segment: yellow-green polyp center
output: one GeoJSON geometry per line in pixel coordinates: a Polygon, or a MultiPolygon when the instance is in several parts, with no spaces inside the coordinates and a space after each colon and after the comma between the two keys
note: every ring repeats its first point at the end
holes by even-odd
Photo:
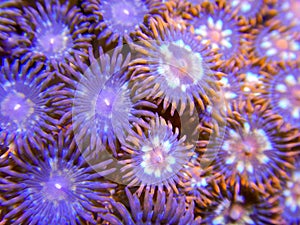
{"type": "Polygon", "coordinates": [[[1,114],[8,117],[13,121],[17,123],[25,122],[26,118],[27,118],[31,116],[34,111],[34,103],[22,93],[18,92],[11,92],[5,97],[1,103],[1,114]]]}

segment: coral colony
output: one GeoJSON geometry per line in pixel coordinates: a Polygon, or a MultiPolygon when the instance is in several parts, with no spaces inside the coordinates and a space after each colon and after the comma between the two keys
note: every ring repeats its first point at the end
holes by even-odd
{"type": "Polygon", "coordinates": [[[166,224],[170,225],[233,224],[241,225],[270,224],[287,225],[300,224],[300,0],[35,0],[1,0],[0,5],[0,225],[77,225],[121,225],[166,224]]]}

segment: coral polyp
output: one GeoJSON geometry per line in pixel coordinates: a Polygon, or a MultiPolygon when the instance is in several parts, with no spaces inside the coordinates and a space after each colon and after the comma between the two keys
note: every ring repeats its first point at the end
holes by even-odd
{"type": "Polygon", "coordinates": [[[194,206],[193,202],[186,206],[185,197],[183,196],[177,196],[173,193],[167,194],[163,191],[157,191],[156,195],[155,192],[150,188],[145,191],[144,199],[140,199],[135,193],[134,195],[126,188],[126,193],[129,203],[129,210],[122,203],[118,202],[112,201],[112,208],[111,213],[100,215],[104,220],[113,224],[130,224],[134,225],[153,224],[160,224],[181,225],[188,224],[195,225],[200,224],[201,218],[194,218],[194,212],[193,214],[194,206]]]}
{"type": "Polygon", "coordinates": [[[299,14],[300,5],[299,1],[295,0],[285,0],[281,5],[278,1],[276,4],[274,8],[276,9],[277,13],[277,15],[270,21],[268,23],[278,24],[278,23],[288,27],[291,27],[293,31],[294,30],[298,32],[300,31],[299,21],[300,19],[300,12],[299,14]]]}
{"type": "Polygon", "coordinates": [[[91,17],[96,17],[92,27],[98,35],[98,39],[104,39],[106,44],[110,44],[116,42],[122,44],[123,40],[130,42],[132,41],[132,34],[143,22],[146,15],[156,8],[159,8],[161,4],[159,0],[102,0],[86,0],[83,4],[83,6],[87,12],[92,13],[91,17]]]}
{"type": "Polygon", "coordinates": [[[261,224],[275,224],[279,225],[283,223],[283,221],[280,216],[281,209],[280,209],[278,200],[279,196],[277,195],[271,197],[263,198],[257,196],[255,192],[247,191],[243,190],[243,191],[235,194],[231,191],[222,189],[218,196],[214,200],[210,206],[203,210],[205,211],[199,214],[205,215],[205,219],[202,222],[202,224],[216,225],[229,224],[235,224],[239,225],[242,224],[246,225],[261,224]]]}
{"type": "Polygon", "coordinates": [[[299,97],[300,89],[300,74],[299,76],[300,68],[293,66],[288,66],[284,69],[278,69],[275,75],[271,75],[265,76],[265,80],[267,89],[264,90],[263,93],[264,98],[269,101],[272,107],[283,117],[285,121],[290,123],[298,127],[299,127],[300,117],[300,101],[299,97]]]}
{"type": "Polygon", "coordinates": [[[1,142],[5,142],[6,144],[15,143],[28,139],[33,145],[37,139],[52,139],[48,132],[54,132],[56,123],[54,108],[48,107],[51,102],[51,96],[48,94],[60,90],[60,85],[51,85],[47,86],[51,77],[51,73],[44,70],[42,63],[28,61],[23,64],[18,60],[10,64],[8,60],[5,60],[1,68],[0,76],[0,106],[1,142]]]}
{"type": "Polygon", "coordinates": [[[106,168],[110,161],[99,162],[93,166],[97,166],[97,170],[87,163],[79,151],[72,142],[72,138],[66,137],[63,133],[59,133],[55,140],[49,144],[36,148],[32,148],[27,151],[21,147],[15,152],[9,155],[12,161],[9,166],[0,168],[2,174],[7,174],[1,179],[0,191],[5,194],[1,207],[7,212],[3,220],[10,224],[81,224],[85,222],[96,224],[94,213],[102,213],[106,211],[103,203],[108,200],[109,193],[107,190],[114,187],[112,183],[104,182],[102,177],[110,173],[106,168]]]}
{"type": "Polygon", "coordinates": [[[124,151],[128,153],[129,159],[121,160],[120,164],[124,165],[121,170],[124,174],[123,178],[128,182],[128,186],[139,186],[138,192],[140,193],[145,187],[157,187],[161,191],[165,186],[169,191],[173,190],[178,193],[176,183],[180,183],[179,175],[185,164],[186,165],[193,153],[193,145],[191,144],[185,143],[186,135],[180,138],[178,128],[175,128],[175,132],[173,132],[173,126],[157,115],[156,118],[150,121],[150,128],[147,132],[132,134],[126,138],[127,143],[123,147],[124,151]]]}
{"type": "Polygon", "coordinates": [[[117,141],[123,141],[124,137],[131,129],[131,123],[134,122],[142,126],[147,127],[147,123],[142,118],[142,116],[152,116],[151,112],[138,108],[143,106],[148,107],[157,107],[153,104],[146,101],[132,101],[127,75],[126,68],[130,59],[130,53],[123,58],[121,52],[122,48],[115,49],[110,55],[105,53],[100,49],[99,51],[100,55],[99,59],[95,58],[91,48],[89,50],[89,66],[83,62],[79,57],[75,57],[75,64],[79,66],[78,70],[74,70],[71,66],[64,64],[60,77],[71,87],[67,87],[64,92],[63,104],[66,99],[70,104],[65,115],[63,120],[72,120],[72,126],[68,129],[73,132],[79,144],[89,145],[91,149],[97,151],[107,144],[116,155],[117,141]],[[65,74],[72,76],[73,80],[69,79],[65,74]],[[74,96],[73,101],[69,99],[69,95],[74,96]]]}
{"type": "Polygon", "coordinates": [[[255,39],[252,43],[253,45],[252,47],[253,53],[256,57],[263,58],[265,57],[268,62],[282,62],[295,61],[299,58],[300,43],[298,39],[296,34],[290,30],[285,30],[284,28],[278,29],[271,27],[265,27],[259,29],[258,33],[255,37],[255,39]]]}
{"type": "Polygon", "coordinates": [[[254,189],[262,193],[275,190],[280,188],[281,180],[286,180],[288,176],[285,170],[286,167],[292,168],[292,156],[298,153],[291,148],[299,145],[298,135],[292,130],[288,130],[283,127],[283,120],[279,115],[273,114],[271,110],[267,107],[262,105],[253,105],[248,98],[246,104],[239,103],[233,107],[233,111],[228,110],[229,122],[225,134],[223,142],[220,148],[217,152],[216,161],[214,165],[215,170],[223,174],[227,183],[231,185],[246,186],[254,189]]]}
{"type": "Polygon", "coordinates": [[[218,53],[222,54],[221,59],[225,61],[226,65],[230,64],[233,59],[241,57],[241,44],[243,40],[243,35],[242,31],[248,27],[241,26],[236,17],[228,8],[226,4],[222,4],[218,5],[213,3],[206,3],[204,9],[205,10],[201,10],[198,17],[195,17],[192,22],[194,28],[194,32],[200,39],[202,44],[209,44],[210,48],[217,51],[218,53]]]}
{"type": "Polygon", "coordinates": [[[36,2],[36,8],[31,7],[29,6],[24,8],[25,13],[22,18],[19,18],[19,23],[21,28],[25,33],[29,40],[29,42],[26,46],[22,46],[14,50],[14,54],[20,55],[24,54],[28,57],[33,57],[42,58],[46,61],[53,63],[67,60],[72,54],[82,55],[86,55],[84,50],[90,45],[90,35],[84,34],[87,30],[87,24],[84,16],[76,6],[70,7],[68,3],[62,4],[57,0],[36,2]]]}
{"type": "Polygon", "coordinates": [[[149,20],[151,29],[144,35],[140,34],[139,39],[133,46],[134,50],[141,53],[140,57],[130,64],[135,75],[133,79],[136,84],[137,92],[142,96],[147,96],[147,98],[162,99],[164,109],[166,109],[171,105],[171,114],[174,114],[176,107],[181,116],[187,107],[192,114],[197,103],[202,108],[211,103],[212,96],[217,97],[217,92],[219,87],[215,77],[218,73],[213,70],[216,66],[214,62],[217,60],[217,56],[204,45],[194,38],[193,34],[185,30],[180,30],[173,26],[167,24],[159,18],[149,20]]]}

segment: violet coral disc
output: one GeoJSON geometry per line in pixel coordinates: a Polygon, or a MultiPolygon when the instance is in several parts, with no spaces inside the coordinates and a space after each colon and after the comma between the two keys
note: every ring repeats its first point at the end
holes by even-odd
{"type": "Polygon", "coordinates": [[[208,5],[200,12],[198,17],[194,17],[193,21],[191,22],[194,28],[195,35],[199,38],[202,44],[208,44],[211,49],[215,50],[222,55],[221,58],[225,62],[228,67],[231,61],[241,56],[241,44],[243,40],[243,35],[242,31],[244,28],[244,26],[240,25],[235,15],[226,7],[220,7],[215,4],[211,4],[214,5],[208,8],[209,4],[205,4],[208,5]],[[213,8],[213,10],[210,9],[213,8]]]}
{"type": "Polygon", "coordinates": [[[145,97],[154,99],[158,98],[162,100],[164,109],[166,109],[171,105],[172,109],[171,114],[174,114],[175,109],[178,107],[179,115],[182,115],[186,108],[193,114],[196,105],[200,105],[203,110],[207,105],[212,104],[211,100],[218,97],[218,93],[219,87],[215,76],[217,72],[213,71],[217,57],[212,51],[208,50],[207,45],[201,44],[198,40],[194,38],[193,34],[184,29],[182,31],[171,25],[166,24],[161,18],[149,19],[150,29],[139,34],[139,41],[132,45],[132,48],[140,54],[139,58],[131,63],[131,69],[134,70],[134,79],[139,94],[145,97]]]}
{"type": "Polygon", "coordinates": [[[300,52],[300,41],[292,31],[283,31],[275,29],[269,27],[265,27],[260,29],[258,34],[256,35],[255,39],[252,43],[253,51],[256,57],[262,58],[266,57],[267,62],[283,62],[294,61],[298,60],[300,52]]]}
{"type": "Polygon", "coordinates": [[[99,34],[97,39],[104,39],[106,44],[110,44],[116,42],[119,44],[122,44],[124,38],[126,42],[132,42],[132,34],[139,26],[143,24],[144,18],[147,14],[149,14],[152,10],[159,9],[161,6],[160,0],[95,0],[87,0],[82,3],[86,11],[90,13],[90,17],[96,17],[92,25],[91,29],[93,29],[99,34]]]}
{"type": "Polygon", "coordinates": [[[55,63],[67,60],[72,54],[81,55],[86,55],[86,50],[90,43],[90,35],[86,34],[88,25],[84,16],[76,6],[70,7],[69,3],[62,4],[57,0],[52,0],[50,1],[36,2],[36,8],[30,7],[24,7],[25,14],[18,21],[21,28],[29,39],[28,45],[15,49],[14,54],[20,55],[24,54],[28,57],[33,57],[42,58],[48,62],[55,63]]]}
{"type": "Polygon", "coordinates": [[[12,142],[17,143],[22,142],[28,139],[32,145],[36,143],[37,139],[53,139],[49,133],[54,132],[57,121],[55,118],[55,108],[50,106],[53,99],[50,94],[60,89],[60,85],[48,85],[51,78],[51,73],[44,70],[42,63],[28,61],[23,64],[18,60],[10,64],[8,60],[5,60],[1,68],[0,77],[0,107],[1,141],[5,141],[8,145],[12,142]]]}
{"type": "Polygon", "coordinates": [[[100,162],[93,166],[89,165],[81,155],[79,151],[72,142],[72,138],[65,136],[60,132],[53,142],[47,145],[36,148],[32,148],[27,151],[21,147],[14,153],[10,154],[11,162],[8,167],[0,167],[0,172],[5,175],[0,181],[0,189],[2,193],[5,192],[4,200],[1,205],[7,212],[3,219],[9,224],[80,224],[85,223],[96,224],[94,217],[94,213],[102,213],[106,211],[104,203],[109,200],[108,195],[108,189],[115,186],[104,181],[102,177],[112,172],[106,168],[110,161],[106,161],[100,162]],[[96,166],[98,170],[93,169],[96,166]]]}
{"type": "Polygon", "coordinates": [[[175,128],[175,132],[173,132],[173,128],[171,124],[160,117],[156,116],[157,117],[150,122],[150,128],[147,132],[138,134],[132,134],[126,138],[127,143],[123,147],[124,151],[128,152],[127,159],[120,161],[120,164],[124,165],[121,170],[124,174],[123,178],[128,182],[128,186],[139,186],[139,192],[141,192],[146,186],[157,187],[161,190],[165,187],[169,190],[173,189],[176,193],[178,191],[175,183],[180,183],[179,175],[193,153],[193,145],[185,143],[186,136],[180,138],[178,128],[175,128]]]}
{"type": "Polygon", "coordinates": [[[60,76],[70,87],[67,87],[64,92],[65,98],[61,100],[64,104],[65,100],[71,103],[63,119],[64,120],[72,119],[72,124],[69,130],[75,134],[78,144],[89,145],[90,149],[94,151],[98,151],[107,145],[116,155],[117,141],[122,141],[130,130],[133,122],[147,128],[148,124],[142,119],[143,116],[148,117],[155,116],[149,111],[141,109],[143,106],[148,107],[157,107],[154,104],[146,101],[133,101],[131,97],[131,91],[128,81],[126,68],[130,60],[130,53],[123,58],[122,52],[122,48],[116,48],[113,52],[105,53],[100,49],[100,57],[96,60],[91,47],[89,50],[89,66],[77,56],[73,64],[78,65],[78,70],[74,70],[71,66],[65,64],[62,66],[64,70],[60,76]],[[67,77],[68,74],[72,76],[73,80],[67,77]],[[69,96],[74,96],[70,100],[69,96]]]}
{"type": "Polygon", "coordinates": [[[216,171],[224,175],[226,181],[231,185],[236,185],[250,187],[262,193],[280,188],[280,183],[288,178],[286,171],[286,167],[292,167],[292,156],[298,153],[292,149],[299,145],[298,135],[292,130],[287,130],[283,128],[283,120],[279,115],[273,114],[269,108],[261,105],[253,105],[247,100],[247,104],[240,102],[232,112],[228,111],[228,123],[222,145],[219,149],[215,149],[217,152],[214,167],[216,171]]]}

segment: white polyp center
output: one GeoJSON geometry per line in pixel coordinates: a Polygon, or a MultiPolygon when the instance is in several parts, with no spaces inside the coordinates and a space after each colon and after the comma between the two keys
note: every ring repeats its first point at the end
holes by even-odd
{"type": "Polygon", "coordinates": [[[61,172],[58,171],[51,174],[48,180],[42,183],[43,188],[42,191],[43,194],[47,200],[55,202],[63,200],[67,200],[69,197],[69,192],[72,191],[72,187],[70,178],[63,176],[61,172]]]}
{"type": "Polygon", "coordinates": [[[234,164],[236,167],[239,173],[247,172],[252,174],[254,171],[254,167],[257,166],[257,163],[263,164],[267,164],[270,160],[264,152],[272,149],[272,145],[269,139],[264,130],[260,129],[255,129],[251,130],[249,124],[245,123],[244,126],[244,132],[242,135],[234,130],[231,129],[229,132],[229,137],[224,143],[221,150],[228,152],[228,155],[224,162],[228,165],[234,164]]]}
{"type": "Polygon", "coordinates": [[[14,111],[18,110],[19,108],[20,110],[21,105],[20,104],[16,104],[14,108],[14,111]]]}
{"type": "Polygon", "coordinates": [[[195,29],[195,34],[196,34],[202,37],[202,43],[204,44],[208,44],[206,43],[210,42],[212,49],[228,49],[232,48],[231,40],[232,30],[230,29],[223,29],[223,22],[220,18],[215,21],[212,17],[208,17],[207,22],[206,24],[202,25],[195,29]]]}
{"type": "Polygon", "coordinates": [[[202,62],[202,58],[201,54],[193,51],[189,45],[185,44],[183,40],[179,40],[168,44],[164,44],[160,46],[161,57],[159,63],[157,70],[159,74],[163,77],[165,77],[166,83],[171,89],[179,89],[185,91],[188,85],[197,84],[202,78],[204,74],[204,70],[202,62]]]}
{"type": "Polygon", "coordinates": [[[147,145],[143,146],[141,150],[145,153],[142,157],[143,160],[141,164],[144,169],[144,172],[149,175],[153,175],[157,178],[161,177],[162,173],[166,172],[172,172],[172,168],[171,165],[175,164],[176,160],[175,159],[171,154],[170,151],[172,146],[169,141],[161,141],[158,136],[154,137],[152,141],[152,145],[147,145]]]}
{"type": "Polygon", "coordinates": [[[108,87],[106,87],[102,89],[96,97],[97,98],[95,104],[95,114],[100,116],[103,117],[111,118],[112,116],[113,109],[113,105],[116,100],[117,96],[116,90],[113,90],[115,89],[108,87]]]}
{"type": "Polygon", "coordinates": [[[61,189],[63,187],[59,184],[55,184],[55,186],[57,189],[61,189]]]}

